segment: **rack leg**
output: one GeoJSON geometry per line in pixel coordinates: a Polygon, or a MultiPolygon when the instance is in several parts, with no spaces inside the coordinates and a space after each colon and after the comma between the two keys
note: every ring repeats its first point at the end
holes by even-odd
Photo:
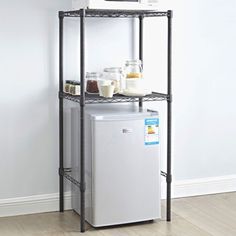
{"type": "Polygon", "coordinates": [[[167,114],[168,118],[167,119],[167,175],[166,179],[167,183],[167,221],[171,221],[171,184],[172,180],[171,167],[171,154],[172,124],[172,77],[172,69],[171,71],[172,65],[172,56],[171,58],[172,52],[172,11],[168,11],[168,15],[167,13],[168,19],[168,87],[168,95],[169,97],[167,105],[167,114]]]}
{"type": "Polygon", "coordinates": [[[80,207],[80,218],[81,232],[85,232],[85,192],[86,188],[85,183],[85,154],[84,150],[85,146],[85,127],[84,129],[85,123],[85,117],[84,113],[85,105],[85,85],[84,87],[85,81],[85,10],[81,8],[80,13],[80,64],[81,72],[80,70],[81,84],[81,88],[80,109],[80,129],[81,133],[80,142],[81,140],[80,147],[80,152],[81,150],[80,157],[80,194],[81,198],[80,207]]]}
{"type": "MultiPolygon", "coordinates": [[[[61,169],[62,171],[64,167],[63,146],[63,98],[59,98],[59,208],[60,212],[64,212],[64,178],[62,174],[61,173],[61,169]]],[[[63,93],[63,18],[64,20],[63,12],[59,12],[59,91],[63,93]]]]}
{"type": "MultiPolygon", "coordinates": [[[[142,67],[143,65],[143,16],[139,16],[139,58],[142,62],[142,67]]],[[[143,106],[143,99],[141,98],[139,98],[139,107],[142,108],[143,106]]]]}
{"type": "Polygon", "coordinates": [[[168,125],[167,123],[168,130],[167,153],[167,174],[166,178],[167,186],[167,202],[166,206],[167,208],[166,210],[167,214],[166,219],[167,217],[167,221],[171,221],[171,185],[172,181],[171,166],[171,113],[172,115],[171,103],[172,102],[168,101],[167,110],[168,108],[168,125]]]}
{"type": "Polygon", "coordinates": [[[59,189],[60,194],[59,201],[59,208],[60,212],[64,212],[64,178],[61,174],[59,178],[60,191],[59,189]]]}

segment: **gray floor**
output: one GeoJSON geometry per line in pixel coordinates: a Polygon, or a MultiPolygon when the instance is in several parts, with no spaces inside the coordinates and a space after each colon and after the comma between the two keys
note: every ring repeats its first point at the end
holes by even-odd
{"type": "MultiPolygon", "coordinates": [[[[212,195],[198,197],[177,199],[173,200],[173,219],[171,223],[167,223],[164,218],[160,221],[155,221],[151,223],[134,224],[132,225],[101,229],[94,229],[88,226],[87,227],[87,231],[82,235],[107,236],[191,236],[236,236],[236,192],[224,194],[212,195]]],[[[37,236],[41,235],[48,236],[69,236],[80,235],[79,228],[79,216],[72,211],[68,211],[64,213],[53,213],[39,214],[23,216],[0,218],[0,235],[3,236],[32,236],[30,235],[37,236]]],[[[164,201],[163,203],[163,210],[164,208],[164,201]]]]}

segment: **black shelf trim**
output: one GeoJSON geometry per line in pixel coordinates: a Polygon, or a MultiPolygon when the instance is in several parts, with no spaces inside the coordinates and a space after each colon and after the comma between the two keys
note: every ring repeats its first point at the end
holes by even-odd
{"type": "MultiPolygon", "coordinates": [[[[147,10],[121,10],[95,9],[85,9],[85,17],[103,17],[119,18],[119,17],[123,18],[127,18],[144,17],[157,17],[168,16],[168,12],[167,11],[147,10]]],[[[72,11],[66,11],[60,12],[60,15],[66,17],[81,17],[81,11],[79,10],[76,10],[72,11]]]]}
{"type": "MultiPolygon", "coordinates": [[[[151,92],[153,93],[142,97],[138,96],[126,96],[117,94],[112,97],[114,98],[105,98],[98,95],[85,94],[85,104],[90,104],[109,103],[116,103],[135,102],[139,102],[139,100],[141,97],[144,102],[151,101],[162,101],[167,100],[169,99],[169,95],[161,93],[153,92],[151,92]]],[[[80,103],[80,96],[76,96],[68,94],[63,92],[59,92],[59,98],[63,98],[74,102],[80,103]]]]}

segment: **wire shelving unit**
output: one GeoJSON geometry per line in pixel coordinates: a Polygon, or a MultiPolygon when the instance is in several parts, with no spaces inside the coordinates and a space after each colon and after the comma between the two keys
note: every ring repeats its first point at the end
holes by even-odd
{"type": "Polygon", "coordinates": [[[167,170],[159,173],[166,178],[167,187],[166,206],[166,220],[171,222],[171,184],[172,180],[171,167],[171,145],[172,123],[172,52],[172,11],[132,10],[101,10],[81,9],[74,11],[60,11],[59,14],[59,198],[60,202],[59,204],[60,212],[64,212],[64,178],[76,185],[80,190],[80,207],[81,211],[80,218],[80,222],[81,232],[85,232],[85,192],[86,188],[85,177],[85,143],[84,139],[85,133],[85,106],[90,104],[111,103],[137,102],[141,108],[143,106],[143,102],[154,101],[167,101],[167,107],[167,170]],[[85,20],[87,17],[120,18],[139,18],[139,59],[143,61],[143,40],[144,18],[149,17],[167,17],[167,92],[166,94],[154,92],[152,94],[142,97],[133,97],[120,95],[116,95],[112,98],[104,98],[97,95],[89,95],[85,93],[85,20]],[[64,83],[63,68],[63,47],[64,25],[64,18],[79,17],[80,19],[80,81],[81,87],[80,96],[69,95],[63,92],[64,83]],[[64,168],[63,144],[64,132],[63,112],[64,108],[63,103],[64,99],[79,103],[80,105],[80,141],[81,139],[80,147],[80,182],[72,177],[70,168],[64,168]]]}

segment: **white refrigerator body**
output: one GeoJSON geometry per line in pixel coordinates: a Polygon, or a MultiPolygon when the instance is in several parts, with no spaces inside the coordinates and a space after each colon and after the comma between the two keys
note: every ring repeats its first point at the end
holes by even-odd
{"type": "MultiPolygon", "coordinates": [[[[86,120],[85,133],[86,139],[85,154],[86,164],[86,220],[92,225],[96,227],[121,224],[157,219],[161,217],[160,194],[160,162],[158,132],[159,121],[157,112],[138,111],[114,112],[97,112],[86,112],[86,120]],[[148,135],[149,130],[153,131],[148,135]]],[[[79,180],[79,138],[80,134],[78,125],[79,109],[73,109],[72,112],[72,173],[73,177],[79,180]]],[[[80,214],[80,204],[79,189],[73,186],[72,193],[72,208],[80,214]]]]}

